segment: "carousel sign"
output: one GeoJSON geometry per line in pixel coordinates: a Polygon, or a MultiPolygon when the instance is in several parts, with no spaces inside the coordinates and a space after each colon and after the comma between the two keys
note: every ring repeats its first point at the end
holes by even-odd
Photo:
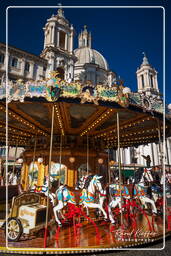
{"type": "Polygon", "coordinates": [[[69,98],[81,98],[81,103],[90,102],[97,104],[99,100],[119,103],[122,107],[126,107],[129,105],[128,92],[124,90],[128,87],[116,85],[116,84],[111,87],[106,86],[102,85],[97,85],[95,88],[93,85],[89,84],[84,85],[78,82],[73,82],[69,83],[65,81],[60,79],[57,72],[51,72],[50,78],[42,80],[34,81],[29,81],[25,82],[20,79],[15,82],[11,81],[8,81],[8,85],[6,87],[6,82],[2,81],[0,88],[0,99],[4,99],[7,95],[7,102],[18,101],[23,102],[26,97],[32,98],[34,97],[38,98],[42,97],[46,99],[47,101],[52,102],[56,102],[60,97],[69,98]]]}

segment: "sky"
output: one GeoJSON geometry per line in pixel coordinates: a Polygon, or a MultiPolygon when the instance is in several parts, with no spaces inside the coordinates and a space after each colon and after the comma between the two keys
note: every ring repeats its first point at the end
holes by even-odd
{"type": "Polygon", "coordinates": [[[43,29],[47,19],[51,17],[52,14],[56,14],[59,2],[64,6],[78,6],[81,8],[64,8],[64,15],[74,27],[75,31],[74,48],[78,47],[77,39],[79,33],[86,23],[88,29],[92,34],[92,48],[100,52],[106,59],[111,70],[115,72],[124,80],[125,86],[129,86],[133,92],[137,90],[136,72],[137,68],[141,65],[143,56],[141,52],[145,52],[151,65],[157,70],[159,87],[160,91],[163,92],[163,12],[163,8],[155,8],[153,6],[164,6],[166,15],[166,103],[171,103],[171,89],[170,66],[171,54],[169,46],[171,43],[170,33],[171,27],[171,20],[169,12],[171,13],[171,5],[170,0],[97,0],[72,0],[74,1],[66,0],[61,1],[47,0],[7,0],[0,3],[0,37],[0,42],[5,42],[5,21],[6,13],[5,11],[7,6],[55,6],[56,8],[8,8],[8,25],[8,30],[9,44],[35,54],[39,55],[43,49],[44,34],[43,29]],[[81,6],[151,6],[154,8],[85,8],[81,6]]]}

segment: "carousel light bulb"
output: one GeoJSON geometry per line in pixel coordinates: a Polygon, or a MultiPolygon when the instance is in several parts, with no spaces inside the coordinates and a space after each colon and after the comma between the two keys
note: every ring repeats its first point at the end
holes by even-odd
{"type": "Polygon", "coordinates": [[[43,163],[43,158],[41,157],[39,157],[37,161],[39,162],[37,163],[43,163]]]}
{"type": "Polygon", "coordinates": [[[70,157],[69,160],[70,163],[74,163],[75,161],[75,157],[70,157]]]}
{"type": "Polygon", "coordinates": [[[103,164],[103,159],[101,158],[99,158],[98,161],[99,164],[103,164]]]}

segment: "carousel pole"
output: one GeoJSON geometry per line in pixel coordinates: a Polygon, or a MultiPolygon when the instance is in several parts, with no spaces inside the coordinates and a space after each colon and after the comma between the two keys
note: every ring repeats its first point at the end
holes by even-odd
{"type": "Polygon", "coordinates": [[[62,155],[62,136],[63,136],[61,133],[60,138],[60,149],[59,162],[60,166],[59,167],[59,183],[61,179],[61,177],[60,179],[61,173],[61,169],[62,155]]]}
{"type": "Polygon", "coordinates": [[[16,159],[18,146],[18,140],[17,138],[17,143],[16,144],[14,157],[13,170],[13,175],[14,177],[15,165],[16,159]]]}
{"type": "Polygon", "coordinates": [[[119,187],[121,202],[121,228],[123,225],[123,220],[122,205],[122,189],[121,185],[122,185],[121,168],[121,162],[120,147],[120,131],[119,118],[119,114],[117,111],[117,129],[118,145],[118,159],[119,175],[119,187]]]}
{"type": "Polygon", "coordinates": [[[157,123],[158,127],[157,129],[158,131],[159,145],[160,160],[161,167],[163,164],[163,155],[161,147],[161,133],[159,119],[157,119],[157,123]]]}
{"type": "Polygon", "coordinates": [[[151,147],[152,155],[153,167],[155,167],[155,163],[154,152],[153,143],[151,143],[151,147]]]}
{"type": "Polygon", "coordinates": [[[33,178],[34,172],[35,158],[36,151],[37,143],[37,133],[36,135],[34,143],[34,147],[33,158],[33,166],[32,171],[31,175],[32,173],[31,178],[31,185],[33,181],[34,176],[33,178]]]}
{"type": "Polygon", "coordinates": [[[50,179],[51,163],[52,156],[52,152],[53,136],[54,120],[54,104],[52,108],[52,109],[51,130],[50,145],[49,157],[48,174],[48,180],[47,195],[47,203],[46,216],[45,229],[44,242],[44,246],[46,249],[47,235],[48,219],[49,207],[49,193],[50,179]]]}
{"type": "Polygon", "coordinates": [[[87,133],[87,176],[89,173],[89,169],[88,171],[89,167],[89,137],[87,133]]]}
{"type": "Polygon", "coordinates": [[[109,185],[111,181],[110,165],[109,164],[110,159],[109,152],[109,147],[108,149],[108,173],[109,185]]]}

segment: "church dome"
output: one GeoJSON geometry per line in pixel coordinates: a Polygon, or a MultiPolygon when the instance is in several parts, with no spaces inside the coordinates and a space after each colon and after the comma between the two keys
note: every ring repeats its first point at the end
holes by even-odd
{"type": "Polygon", "coordinates": [[[98,65],[101,68],[105,70],[108,70],[108,64],[106,60],[99,52],[95,50],[90,48],[91,47],[82,47],[77,49],[76,50],[75,48],[74,53],[78,60],[77,61],[75,64],[75,66],[79,65],[83,65],[87,63],[90,64],[90,63],[98,65]]]}

